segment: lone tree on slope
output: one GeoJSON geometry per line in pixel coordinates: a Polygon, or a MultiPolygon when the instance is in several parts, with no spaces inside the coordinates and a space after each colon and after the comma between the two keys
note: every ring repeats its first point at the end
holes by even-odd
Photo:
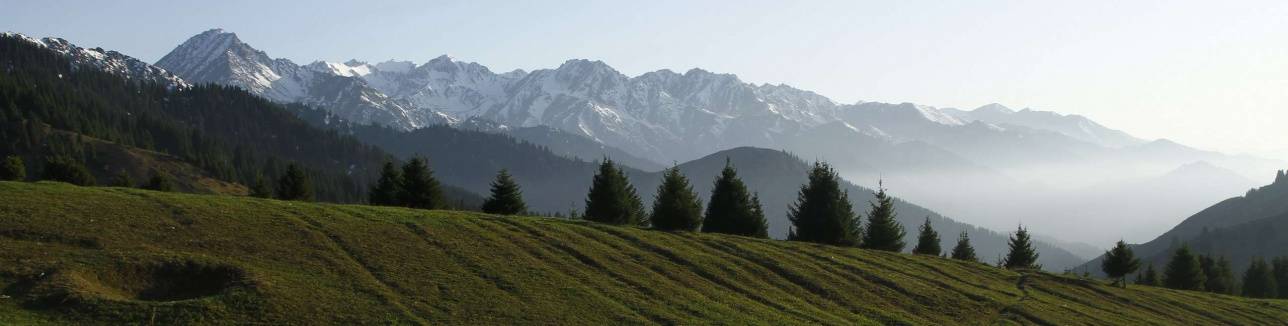
{"type": "Polygon", "coordinates": [[[727,157],[726,164],[720,175],[715,180],[709,201],[707,205],[701,231],[705,232],[731,234],[764,238],[768,238],[767,229],[767,224],[761,207],[758,198],[750,194],[746,186],[738,176],[736,170],[727,157]]]}
{"type": "Polygon", "coordinates": [[[292,162],[287,167],[285,172],[282,177],[278,180],[277,195],[277,199],[299,201],[313,201],[313,194],[311,182],[304,170],[292,162]]]}
{"type": "Polygon", "coordinates": [[[900,252],[905,247],[904,238],[906,233],[903,227],[896,219],[892,198],[888,196],[882,182],[879,182],[878,191],[875,195],[876,203],[870,202],[870,210],[868,214],[868,223],[861,247],[871,249],[895,252],[900,252]]]}
{"type": "Polygon", "coordinates": [[[1175,289],[1201,291],[1205,282],[1206,278],[1202,271],[1198,257],[1192,254],[1188,245],[1183,245],[1177,249],[1165,268],[1162,282],[1165,287],[1175,289]]]}
{"type": "Polygon", "coordinates": [[[1266,263],[1262,258],[1257,257],[1253,259],[1243,278],[1243,295],[1252,298],[1278,298],[1277,287],[1270,264],[1266,263]]]}
{"type": "Polygon", "coordinates": [[[1126,289],[1126,276],[1137,271],[1140,267],[1140,263],[1139,259],[1135,258],[1132,250],[1124,241],[1119,240],[1114,247],[1106,252],[1102,261],[1102,271],[1106,273],[1109,277],[1126,289]]]}
{"type": "Polygon", "coordinates": [[[26,168],[23,160],[20,156],[12,155],[6,157],[0,164],[0,180],[5,181],[24,181],[26,178],[26,168]]]}
{"type": "Polygon", "coordinates": [[[840,179],[835,170],[825,163],[816,162],[808,177],[808,182],[799,189],[797,201],[789,209],[789,219],[794,225],[788,236],[789,240],[819,243],[842,246],[859,246],[862,235],[861,221],[855,216],[847,193],[840,189],[840,179]]]}
{"type": "Polygon", "coordinates": [[[401,189],[399,199],[401,205],[412,208],[425,209],[439,209],[445,206],[445,202],[439,182],[434,178],[426,160],[422,158],[414,158],[403,165],[401,189]]]}
{"type": "Polygon", "coordinates": [[[1002,262],[1002,266],[1008,269],[1040,269],[1041,267],[1037,262],[1039,254],[1034,247],[1032,240],[1027,230],[1023,226],[1019,226],[1015,234],[1009,240],[1008,244],[1009,248],[1009,252],[1002,262]]]}
{"type": "Polygon", "coordinates": [[[521,214],[527,210],[526,204],[523,199],[520,187],[513,179],[506,169],[501,169],[497,174],[494,181],[491,183],[490,196],[486,199],[482,205],[483,212],[492,214],[509,215],[521,214]]]}
{"type": "Polygon", "coordinates": [[[648,219],[644,212],[642,203],[635,189],[629,182],[625,174],[611,159],[606,158],[601,162],[598,172],[593,178],[591,187],[587,195],[586,206],[584,214],[586,220],[607,224],[648,226],[648,219]]]}
{"type": "Polygon", "coordinates": [[[918,243],[914,248],[912,252],[915,254],[938,256],[942,254],[940,243],[940,238],[938,232],[933,229],[928,215],[925,221],[920,228],[920,232],[918,238],[918,243]]]}
{"type": "Polygon", "coordinates": [[[973,247],[970,242],[970,240],[966,231],[962,231],[959,236],[957,243],[949,256],[953,259],[975,262],[978,262],[978,258],[973,247]]]}
{"type": "Polygon", "coordinates": [[[369,190],[368,198],[370,205],[387,206],[400,206],[400,199],[403,181],[401,173],[393,162],[385,162],[382,168],[381,174],[375,185],[369,190]]]}
{"type": "Polygon", "coordinates": [[[661,230],[690,231],[697,231],[703,222],[702,215],[702,204],[686,177],[679,171],[678,167],[673,167],[665,171],[662,184],[658,187],[653,205],[651,222],[654,228],[661,230]]]}

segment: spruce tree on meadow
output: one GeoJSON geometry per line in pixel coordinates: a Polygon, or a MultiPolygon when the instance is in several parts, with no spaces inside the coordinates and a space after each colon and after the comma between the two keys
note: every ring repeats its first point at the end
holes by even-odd
{"type": "Polygon", "coordinates": [[[647,226],[648,219],[644,212],[642,203],[634,187],[629,182],[626,175],[611,159],[605,158],[601,163],[599,169],[593,178],[591,187],[588,191],[585,210],[583,215],[586,220],[607,224],[647,226]]]}
{"type": "Polygon", "coordinates": [[[401,206],[420,209],[439,209],[446,206],[440,184],[433,176],[426,160],[422,158],[414,158],[405,163],[402,169],[402,181],[398,198],[401,206]]]}
{"type": "Polygon", "coordinates": [[[1121,240],[1116,243],[1114,247],[1105,252],[1102,262],[1102,271],[1118,284],[1125,288],[1127,284],[1125,277],[1130,274],[1136,272],[1140,266],[1140,260],[1135,257],[1133,250],[1123,241],[1121,240]]]}
{"type": "Polygon", "coordinates": [[[1163,277],[1162,282],[1165,287],[1173,289],[1185,290],[1202,291],[1206,278],[1202,270],[1200,262],[1197,256],[1192,253],[1188,245],[1183,245],[1177,249],[1163,271],[1163,277]]]}
{"type": "Polygon", "coordinates": [[[252,197],[259,198],[273,198],[273,192],[271,188],[262,174],[257,174],[254,180],[251,184],[248,189],[248,195],[252,197]]]}
{"type": "Polygon", "coordinates": [[[903,227],[896,219],[892,197],[888,196],[882,182],[879,181],[878,191],[875,195],[876,203],[869,202],[870,208],[868,215],[868,221],[861,246],[864,248],[895,252],[901,252],[905,246],[904,239],[906,233],[903,227]]]}
{"type": "Polygon", "coordinates": [[[81,161],[65,156],[55,156],[46,158],[42,179],[44,180],[59,181],[81,186],[93,186],[96,180],[93,176],[81,161]]]}
{"type": "Polygon", "coordinates": [[[117,187],[132,187],[136,186],[133,179],[127,171],[121,170],[116,173],[110,180],[110,186],[117,187]]]}
{"type": "Polygon", "coordinates": [[[510,215],[515,215],[523,213],[527,211],[526,204],[523,199],[520,187],[513,179],[506,169],[501,169],[492,183],[489,198],[485,200],[482,206],[483,212],[491,214],[510,215]]]}
{"type": "Polygon", "coordinates": [[[930,222],[929,216],[927,216],[925,222],[920,228],[920,232],[918,238],[918,243],[914,248],[912,252],[915,254],[938,256],[942,254],[939,234],[933,228],[930,222]]]}
{"type": "Polygon", "coordinates": [[[661,230],[676,231],[697,231],[703,222],[702,215],[702,204],[686,177],[679,171],[678,167],[674,166],[664,172],[662,183],[658,187],[653,205],[651,222],[654,228],[661,230]]]}
{"type": "Polygon", "coordinates": [[[1271,265],[1259,257],[1255,257],[1252,261],[1248,268],[1245,272],[1243,278],[1243,282],[1242,295],[1247,297],[1256,298],[1278,298],[1278,289],[1271,265]]]}
{"type": "Polygon", "coordinates": [[[962,231],[959,235],[959,238],[950,255],[952,259],[975,262],[979,261],[974,249],[970,242],[969,236],[966,231],[962,231]]]}
{"type": "Polygon", "coordinates": [[[376,183],[371,188],[368,193],[368,201],[370,205],[385,206],[399,206],[403,180],[400,170],[395,166],[393,162],[385,162],[382,168],[381,174],[376,183]]]}
{"type": "Polygon", "coordinates": [[[293,163],[287,165],[285,173],[278,179],[276,192],[277,198],[282,200],[303,201],[313,201],[313,192],[311,180],[301,167],[293,163]]]}
{"type": "Polygon", "coordinates": [[[169,192],[174,190],[174,183],[172,178],[168,174],[155,170],[151,170],[148,180],[140,186],[140,188],[149,190],[169,192]]]}
{"type": "Polygon", "coordinates": [[[726,163],[721,173],[714,182],[710,198],[707,204],[701,229],[702,232],[730,234],[767,238],[767,226],[762,209],[757,198],[750,193],[727,157],[726,163]]]}
{"type": "Polygon", "coordinates": [[[1141,272],[1136,280],[1136,284],[1140,285],[1151,286],[1161,286],[1161,281],[1159,276],[1152,263],[1146,267],[1145,271],[1141,272]]]}
{"type": "Polygon", "coordinates": [[[1234,290],[1234,276],[1230,266],[1230,262],[1224,257],[1214,258],[1207,255],[1200,255],[1200,265],[1206,278],[1204,286],[1204,290],[1208,292],[1226,294],[1233,294],[1234,290]]]}
{"type": "Polygon", "coordinates": [[[753,193],[752,198],[752,212],[749,219],[748,219],[742,224],[747,232],[741,235],[765,239],[769,238],[768,231],[768,225],[758,193],[753,193]]]}
{"type": "Polygon", "coordinates": [[[788,233],[788,240],[810,242],[842,246],[859,246],[863,234],[859,218],[855,215],[847,193],[840,189],[840,178],[835,170],[826,163],[816,162],[809,173],[807,183],[800,188],[797,200],[789,209],[788,216],[794,227],[788,233]]]}
{"type": "Polygon", "coordinates": [[[1031,237],[1028,232],[1023,226],[1019,226],[1015,234],[1010,237],[1008,243],[1009,251],[1006,257],[1001,261],[1001,265],[1008,269],[1040,269],[1041,267],[1037,262],[1039,254],[1034,247],[1031,237]]]}
{"type": "Polygon", "coordinates": [[[1288,299],[1288,257],[1280,257],[1272,260],[1272,271],[1273,277],[1277,286],[1277,293],[1279,298],[1288,299]]]}
{"type": "Polygon", "coordinates": [[[12,155],[6,157],[0,164],[0,181],[24,181],[26,178],[26,167],[23,160],[20,156],[12,155]]]}

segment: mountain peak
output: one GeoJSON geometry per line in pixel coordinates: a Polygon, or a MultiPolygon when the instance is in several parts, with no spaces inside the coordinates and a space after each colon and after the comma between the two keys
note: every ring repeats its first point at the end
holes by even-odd
{"type": "Polygon", "coordinates": [[[983,112],[996,113],[1015,113],[1016,111],[998,103],[991,103],[975,109],[975,111],[983,112]]]}

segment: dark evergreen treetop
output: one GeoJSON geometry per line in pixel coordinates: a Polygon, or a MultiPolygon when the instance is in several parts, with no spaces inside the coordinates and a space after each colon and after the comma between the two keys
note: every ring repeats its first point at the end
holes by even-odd
{"type": "Polygon", "coordinates": [[[402,206],[421,209],[439,209],[445,207],[445,202],[439,182],[433,176],[433,171],[429,168],[426,158],[413,158],[404,165],[402,171],[402,181],[399,201],[402,206]]]}
{"type": "Polygon", "coordinates": [[[158,171],[154,169],[150,173],[149,178],[145,183],[141,185],[141,188],[150,190],[167,192],[174,191],[175,188],[173,178],[163,172],[158,171]]]}
{"type": "Polygon", "coordinates": [[[1136,258],[1132,250],[1124,241],[1121,240],[1116,243],[1114,247],[1105,252],[1102,262],[1102,271],[1116,282],[1126,287],[1125,276],[1136,272],[1140,266],[1140,260],[1136,258]]]}
{"type": "Polygon", "coordinates": [[[1002,266],[1011,269],[1040,269],[1041,267],[1037,262],[1039,254],[1034,247],[1031,237],[1028,232],[1023,226],[1019,226],[1016,232],[1009,240],[1008,244],[1009,248],[1009,252],[1002,262],[1002,266]]]}
{"type": "Polygon", "coordinates": [[[1177,249],[1163,271],[1163,278],[1162,282],[1165,287],[1175,289],[1201,291],[1206,281],[1206,277],[1203,273],[1198,257],[1192,253],[1188,245],[1183,245],[1177,249]]]}
{"type": "Polygon", "coordinates": [[[5,181],[22,181],[26,179],[26,167],[21,157],[14,155],[9,155],[0,164],[0,180],[5,181]]]}
{"type": "Polygon", "coordinates": [[[491,185],[491,196],[482,204],[482,209],[485,213],[507,215],[515,215],[523,213],[527,211],[527,207],[523,199],[520,187],[513,179],[506,169],[501,169],[497,174],[496,178],[491,185]]]}
{"type": "Polygon", "coordinates": [[[593,178],[591,187],[587,195],[586,208],[584,213],[585,219],[601,223],[620,225],[629,225],[648,226],[648,220],[644,213],[642,203],[635,189],[629,182],[624,172],[619,169],[611,159],[605,158],[601,163],[599,169],[593,178]]]}
{"type": "Polygon", "coordinates": [[[1253,298],[1278,298],[1278,287],[1271,266],[1260,257],[1256,257],[1252,261],[1250,265],[1244,274],[1242,295],[1253,298]]]}
{"type": "Polygon", "coordinates": [[[1155,286],[1161,286],[1161,282],[1158,274],[1154,268],[1152,264],[1146,267],[1145,271],[1141,273],[1138,277],[1136,282],[1138,285],[1155,286]]]}
{"type": "Polygon", "coordinates": [[[665,171],[662,182],[658,187],[653,206],[651,223],[656,230],[698,231],[703,222],[702,211],[702,205],[687,178],[680,172],[678,167],[672,167],[665,171]]]}
{"type": "Polygon", "coordinates": [[[1279,298],[1288,299],[1288,257],[1280,257],[1273,260],[1272,265],[1272,270],[1277,288],[1277,293],[1279,298]]]}
{"type": "Polygon", "coordinates": [[[252,182],[248,190],[248,195],[252,197],[261,198],[271,198],[273,195],[273,191],[268,185],[263,175],[257,175],[252,182]]]}
{"type": "Polygon", "coordinates": [[[64,156],[47,157],[46,159],[42,179],[45,180],[60,181],[82,186],[90,186],[95,185],[95,178],[79,160],[64,156]]]}
{"type": "Polygon", "coordinates": [[[920,232],[918,238],[918,243],[914,248],[912,253],[916,254],[938,256],[942,254],[939,234],[933,229],[928,216],[923,224],[920,228],[920,232]]]}
{"type": "Polygon", "coordinates": [[[767,238],[767,224],[760,206],[756,198],[751,195],[747,187],[739,177],[730,160],[726,158],[725,166],[714,182],[710,198],[707,204],[704,220],[702,226],[702,232],[731,234],[767,238]]]}
{"type": "Polygon", "coordinates": [[[868,223],[861,247],[872,249],[896,252],[902,251],[905,246],[904,239],[906,233],[902,225],[897,221],[892,198],[886,194],[886,190],[880,181],[875,203],[869,202],[870,210],[868,214],[868,223]]]}
{"type": "Polygon", "coordinates": [[[393,162],[385,162],[382,168],[381,174],[375,185],[374,184],[368,193],[368,201],[370,205],[387,206],[401,206],[401,198],[403,178],[400,171],[393,162]]]}
{"type": "Polygon", "coordinates": [[[788,240],[811,242],[842,246],[858,246],[861,242],[862,232],[861,223],[854,213],[847,193],[841,190],[839,176],[833,168],[825,163],[815,162],[813,169],[809,173],[807,183],[800,188],[797,200],[789,209],[789,218],[793,226],[788,236],[788,240]]]}
{"type": "Polygon", "coordinates": [[[311,180],[304,170],[295,164],[287,164],[286,171],[278,181],[277,194],[277,199],[299,201],[310,201],[314,200],[311,180]]]}
{"type": "Polygon", "coordinates": [[[960,233],[957,243],[949,256],[953,259],[962,260],[975,262],[979,261],[974,249],[970,242],[967,232],[964,231],[960,233]]]}
{"type": "Polygon", "coordinates": [[[1229,260],[1224,257],[1214,258],[1208,255],[1200,255],[1200,265],[1206,278],[1204,286],[1204,290],[1208,292],[1226,294],[1234,294],[1234,275],[1229,260]]]}

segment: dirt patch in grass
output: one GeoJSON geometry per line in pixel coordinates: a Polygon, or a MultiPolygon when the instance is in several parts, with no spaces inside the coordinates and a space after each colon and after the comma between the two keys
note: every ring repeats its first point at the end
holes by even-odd
{"type": "Polygon", "coordinates": [[[245,271],[235,266],[187,260],[172,260],[153,262],[122,262],[108,266],[102,266],[92,269],[71,271],[60,275],[62,285],[71,293],[93,298],[122,301],[168,302],[205,298],[218,295],[234,288],[247,286],[250,284],[245,271]]]}

